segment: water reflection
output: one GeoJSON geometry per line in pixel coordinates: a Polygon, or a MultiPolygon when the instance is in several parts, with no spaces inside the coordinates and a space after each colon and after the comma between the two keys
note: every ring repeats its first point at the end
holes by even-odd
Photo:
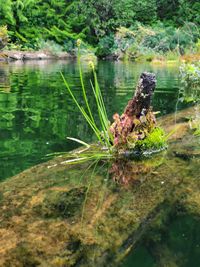
{"type": "MultiPolygon", "coordinates": [[[[129,256],[122,266],[126,267],[139,266],[143,267],[164,266],[179,266],[184,267],[194,266],[193,255],[198,264],[199,247],[198,228],[199,218],[193,223],[194,216],[200,218],[200,203],[199,190],[200,186],[199,171],[199,158],[193,157],[186,161],[179,157],[174,156],[174,151],[186,150],[193,144],[199,147],[196,138],[187,127],[179,138],[174,136],[168,149],[165,154],[160,153],[149,159],[129,162],[120,160],[116,161],[99,160],[80,162],[76,165],[70,164],[65,164],[69,154],[54,158],[53,160],[34,167],[2,183],[0,190],[0,207],[3,211],[0,215],[1,227],[0,231],[1,237],[0,266],[34,266],[42,264],[46,266],[118,266],[129,251],[129,256]]],[[[179,127],[185,127],[181,119],[194,114],[194,109],[193,108],[179,114],[179,127]]],[[[166,126],[174,126],[174,115],[165,119],[166,126]]]]}
{"type": "Polygon", "coordinates": [[[145,267],[162,267],[166,266],[179,267],[195,267],[200,265],[200,259],[199,255],[200,251],[199,219],[186,214],[181,215],[171,214],[167,221],[159,227],[158,225],[151,226],[150,231],[143,237],[142,241],[134,251],[127,258],[123,264],[120,264],[120,267],[132,267],[136,266],[145,267]]]}
{"type": "Polygon", "coordinates": [[[109,171],[110,175],[115,182],[121,185],[129,186],[131,185],[135,185],[142,182],[146,176],[144,176],[152,171],[153,171],[154,167],[155,167],[153,162],[148,161],[144,161],[138,162],[122,159],[118,159],[113,162],[109,171]]]}
{"type": "MultiPolygon", "coordinates": [[[[73,61],[29,61],[23,62],[17,61],[8,64],[0,63],[0,141],[0,178],[2,179],[15,174],[33,165],[43,161],[46,154],[61,151],[68,151],[78,147],[76,143],[66,140],[67,136],[79,138],[87,142],[92,142],[94,137],[90,129],[87,125],[67,93],[60,75],[61,70],[68,81],[80,102],[83,103],[77,64],[73,61]]],[[[134,87],[141,72],[145,70],[152,71],[157,75],[158,83],[154,100],[154,109],[159,111],[163,114],[169,113],[174,111],[176,107],[178,88],[177,67],[170,68],[154,66],[147,64],[141,64],[117,62],[99,62],[97,68],[98,77],[108,111],[109,118],[112,119],[112,115],[117,112],[122,112],[127,102],[132,96],[134,87]]],[[[84,77],[89,96],[89,102],[95,117],[99,116],[97,115],[95,103],[90,86],[90,81],[92,75],[87,63],[83,63],[84,77]]]]}

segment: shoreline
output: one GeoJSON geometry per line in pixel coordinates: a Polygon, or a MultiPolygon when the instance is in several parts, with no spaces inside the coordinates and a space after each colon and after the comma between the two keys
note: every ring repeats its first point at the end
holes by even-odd
{"type": "Polygon", "coordinates": [[[16,51],[12,50],[10,51],[1,51],[0,54],[0,61],[8,62],[13,61],[17,61],[36,60],[41,60],[66,59],[72,59],[76,58],[76,56],[68,53],[66,52],[62,52],[55,54],[43,51],[16,51]]]}
{"type": "MultiPolygon", "coordinates": [[[[9,50],[11,51],[6,50],[4,51],[0,51],[0,62],[24,61],[29,60],[57,60],[72,59],[76,59],[77,57],[76,55],[71,53],[71,54],[67,52],[61,52],[54,54],[44,51],[27,51],[9,50]]],[[[179,57],[175,59],[168,59],[164,57],[159,57],[155,55],[156,56],[151,59],[153,60],[148,60],[137,58],[139,59],[133,60],[129,59],[125,60],[121,59],[117,59],[111,56],[102,59],[102,60],[115,61],[120,61],[141,62],[148,62],[152,64],[174,64],[178,62],[187,62],[200,61],[200,54],[187,54],[179,57]]],[[[93,60],[98,58],[94,55],[89,53],[90,54],[85,55],[81,55],[81,59],[88,61],[93,60]]]]}

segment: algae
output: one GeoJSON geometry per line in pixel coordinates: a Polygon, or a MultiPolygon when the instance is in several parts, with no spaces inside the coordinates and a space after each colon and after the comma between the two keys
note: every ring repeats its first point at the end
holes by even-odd
{"type": "MultiPolygon", "coordinates": [[[[117,162],[101,160],[90,168],[92,162],[85,162],[78,165],[65,165],[65,154],[50,161],[31,168],[3,182],[0,189],[1,200],[0,229],[1,237],[0,266],[47,266],[51,267],[80,266],[115,266],[121,263],[121,260],[145,238],[145,234],[155,225],[153,233],[154,240],[158,240],[162,237],[156,233],[156,229],[163,227],[176,207],[198,217],[200,212],[200,205],[199,190],[200,186],[199,171],[199,158],[190,158],[190,165],[185,160],[179,157],[174,153],[197,145],[197,137],[191,134],[188,121],[182,119],[193,114],[195,109],[191,108],[176,114],[176,123],[177,131],[172,134],[169,139],[169,149],[163,153],[142,161],[117,162]]],[[[170,132],[175,127],[174,123],[175,119],[173,115],[164,117],[160,122],[165,128],[166,132],[170,132]]],[[[171,254],[166,252],[165,255],[171,254]]]]}

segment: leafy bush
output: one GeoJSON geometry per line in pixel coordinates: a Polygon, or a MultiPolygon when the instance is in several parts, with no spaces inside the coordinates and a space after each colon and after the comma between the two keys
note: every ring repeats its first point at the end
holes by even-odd
{"type": "Polygon", "coordinates": [[[6,45],[8,41],[8,37],[7,26],[1,26],[0,29],[0,49],[3,49],[6,45]]]}
{"type": "Polygon", "coordinates": [[[165,27],[162,23],[158,23],[153,29],[155,33],[154,35],[150,35],[145,37],[143,44],[145,47],[149,47],[153,49],[157,52],[163,52],[172,51],[176,49],[180,54],[183,54],[185,49],[189,47],[194,47],[194,43],[198,40],[197,39],[200,35],[200,34],[196,26],[192,23],[185,23],[183,27],[179,28],[175,28],[171,26],[165,27]]]}
{"type": "Polygon", "coordinates": [[[171,26],[166,26],[160,22],[153,26],[145,26],[140,23],[136,23],[134,27],[128,29],[124,27],[120,27],[114,35],[110,35],[102,38],[98,45],[98,55],[102,56],[106,56],[112,54],[118,55],[118,59],[120,57],[132,59],[136,59],[140,57],[146,58],[150,61],[155,55],[162,55],[166,54],[167,58],[171,60],[176,59],[186,51],[191,53],[199,49],[198,40],[200,37],[200,33],[197,26],[193,23],[185,23],[182,27],[178,28],[171,26]],[[197,43],[195,46],[195,41],[197,43]]]}
{"type": "Polygon", "coordinates": [[[115,44],[114,35],[112,34],[113,35],[106,36],[101,39],[100,40],[97,47],[96,55],[101,58],[104,57],[111,55],[115,50],[115,44]]]}
{"type": "Polygon", "coordinates": [[[48,41],[41,40],[39,43],[38,47],[40,48],[38,49],[44,50],[44,51],[49,53],[53,55],[56,55],[63,51],[63,50],[62,46],[58,44],[51,40],[46,40],[48,41]]]}
{"type": "Polygon", "coordinates": [[[199,102],[200,98],[200,63],[195,62],[197,63],[187,64],[182,64],[180,67],[180,75],[181,83],[182,87],[180,91],[181,98],[179,99],[183,102],[192,102],[194,103],[199,102]]]}
{"type": "Polygon", "coordinates": [[[196,88],[200,88],[200,63],[198,62],[199,63],[186,64],[182,64],[180,68],[180,73],[182,85],[186,88],[190,88],[194,89],[196,88]]]}

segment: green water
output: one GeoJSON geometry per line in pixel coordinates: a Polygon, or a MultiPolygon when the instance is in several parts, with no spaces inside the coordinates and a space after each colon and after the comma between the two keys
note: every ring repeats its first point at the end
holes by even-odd
{"type": "Polygon", "coordinates": [[[195,267],[200,266],[200,225],[199,218],[194,218],[190,215],[180,215],[180,216],[169,218],[167,223],[161,226],[161,229],[154,229],[154,232],[147,232],[144,239],[128,256],[120,266],[121,267],[156,267],[160,266],[173,267],[195,267]]]}
{"type": "MultiPolygon", "coordinates": [[[[36,61],[29,61],[24,63],[20,62],[15,62],[7,64],[1,62],[0,69],[0,179],[4,179],[32,166],[46,160],[45,156],[49,153],[72,150],[78,145],[65,139],[68,136],[78,138],[87,142],[91,142],[94,138],[89,128],[67,94],[61,78],[60,73],[62,71],[72,87],[81,102],[82,98],[77,66],[76,62],[72,61],[36,61]]],[[[177,105],[177,101],[179,88],[178,75],[178,67],[151,66],[150,64],[142,64],[115,62],[99,62],[97,68],[98,79],[103,92],[105,103],[111,120],[114,113],[122,111],[128,100],[132,97],[133,91],[139,76],[142,71],[151,71],[155,73],[158,81],[154,101],[154,110],[163,114],[174,112],[177,108],[181,108],[181,104],[177,105]]],[[[89,98],[93,113],[97,114],[89,82],[92,77],[87,63],[83,63],[84,75],[88,90],[89,98]]]]}
{"type": "MultiPolygon", "coordinates": [[[[76,137],[91,143],[95,138],[67,94],[60,75],[61,70],[67,78],[81,102],[82,98],[76,62],[63,62],[33,61],[24,63],[18,62],[0,65],[0,107],[1,117],[0,178],[6,180],[0,184],[0,198],[0,266],[7,267],[18,266],[22,267],[37,266],[62,267],[68,266],[79,267],[190,267],[200,266],[200,237],[199,233],[200,203],[199,154],[200,138],[192,134],[185,119],[199,113],[195,107],[176,113],[176,117],[173,113],[187,105],[180,102],[178,74],[178,67],[169,67],[117,62],[99,62],[97,69],[99,80],[110,119],[115,112],[121,112],[132,94],[140,73],[145,70],[156,73],[158,81],[154,99],[154,111],[160,111],[160,115],[172,113],[172,115],[162,119],[164,127],[173,127],[176,119],[176,127],[180,127],[169,143],[167,150],[140,161],[121,160],[90,162],[74,165],[66,165],[66,154],[32,168],[28,167],[47,160],[46,154],[61,151],[69,151],[75,148],[78,144],[66,140],[66,136],[76,137]],[[14,178],[4,179],[18,173],[14,178]],[[28,170],[20,173],[24,169],[28,170]]],[[[85,81],[88,85],[92,74],[85,63],[84,68],[85,81]]],[[[90,102],[94,114],[96,114],[93,96],[88,88],[90,102]]]]}

